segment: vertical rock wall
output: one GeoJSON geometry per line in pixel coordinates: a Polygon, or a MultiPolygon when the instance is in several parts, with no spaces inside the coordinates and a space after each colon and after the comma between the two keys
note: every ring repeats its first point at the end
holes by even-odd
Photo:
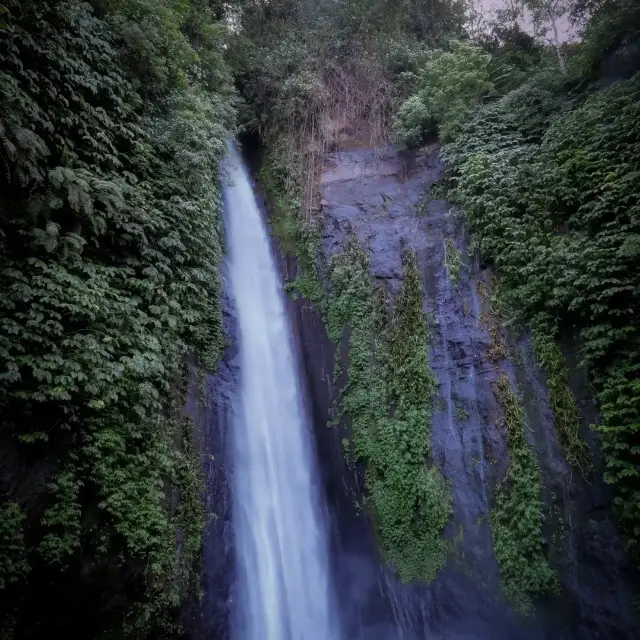
{"type": "Polygon", "coordinates": [[[192,389],[187,409],[201,435],[204,452],[203,469],[206,486],[205,505],[208,517],[204,537],[201,594],[202,598],[192,609],[186,625],[191,638],[225,640],[231,636],[235,573],[234,540],[232,520],[232,494],[233,468],[230,453],[235,397],[239,376],[239,365],[237,359],[237,325],[234,306],[228,291],[225,291],[223,306],[224,327],[228,345],[216,372],[209,375],[192,389]]]}
{"type": "MultiPolygon", "coordinates": [[[[609,512],[610,500],[597,475],[587,482],[566,463],[555,429],[546,388],[528,339],[510,339],[501,331],[498,338],[512,344],[506,352],[496,348],[495,338],[486,322],[490,276],[469,258],[463,218],[445,202],[431,197],[430,188],[443,171],[436,154],[402,155],[392,149],[351,149],[330,154],[321,181],[324,222],[323,263],[338,251],[351,232],[369,252],[372,276],[386,284],[392,296],[401,286],[403,249],[414,249],[423,273],[426,311],[431,321],[431,366],[440,384],[432,432],[433,458],[452,486],[454,517],[445,535],[452,541],[449,563],[432,585],[403,585],[377,559],[372,523],[357,507],[363,486],[360,473],[345,461],[341,441],[348,433],[348,424],[327,428],[331,406],[343,381],[332,381],[336,347],[327,339],[322,318],[308,303],[300,302],[293,309],[294,328],[299,338],[301,359],[308,384],[321,465],[332,516],[336,584],[344,611],[345,638],[416,639],[432,635],[443,638],[632,638],[639,632],[633,609],[632,576],[609,512]],[[525,620],[515,614],[502,596],[489,519],[495,487],[510,465],[501,407],[494,392],[495,381],[504,374],[519,391],[525,411],[528,443],[536,453],[543,480],[548,554],[559,573],[560,593],[539,600],[535,616],[525,620]],[[454,263],[460,256],[459,275],[454,263]]],[[[348,342],[339,346],[343,372],[348,368],[348,342]]],[[[294,280],[297,266],[288,260],[284,276],[294,280]]]]}

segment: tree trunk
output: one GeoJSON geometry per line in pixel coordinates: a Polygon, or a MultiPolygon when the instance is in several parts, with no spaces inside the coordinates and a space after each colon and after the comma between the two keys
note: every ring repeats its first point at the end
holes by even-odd
{"type": "Polygon", "coordinates": [[[549,6],[549,17],[553,33],[553,45],[556,51],[557,56],[559,65],[562,73],[566,75],[567,71],[566,61],[564,55],[562,51],[556,22],[556,18],[553,12],[550,3],[549,6]]]}

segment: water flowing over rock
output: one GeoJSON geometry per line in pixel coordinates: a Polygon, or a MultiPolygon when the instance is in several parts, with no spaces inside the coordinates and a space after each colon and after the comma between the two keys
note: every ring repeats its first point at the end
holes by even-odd
{"type": "MultiPolygon", "coordinates": [[[[566,463],[554,422],[545,377],[536,361],[530,338],[501,331],[499,350],[487,318],[491,273],[469,255],[464,217],[430,191],[443,172],[436,153],[403,154],[390,147],[382,149],[348,149],[328,154],[320,185],[324,222],[320,261],[323,266],[353,233],[369,253],[371,275],[386,286],[392,298],[402,287],[402,254],[408,247],[415,251],[422,274],[425,310],[430,320],[430,364],[439,382],[431,436],[433,460],[452,487],[454,516],[445,533],[450,542],[449,562],[432,584],[401,584],[393,570],[380,562],[373,521],[360,507],[364,491],[363,470],[345,458],[342,439],[349,436],[349,424],[327,426],[347,377],[349,327],[340,345],[328,340],[322,313],[307,301],[283,300],[260,214],[238,158],[226,192],[229,247],[225,270],[225,327],[231,344],[217,374],[209,378],[204,416],[210,508],[218,516],[210,522],[205,549],[203,627],[197,638],[293,640],[304,639],[412,640],[437,639],[510,640],[632,639],[640,633],[633,605],[633,574],[611,515],[611,497],[598,471],[586,481],[566,463]],[[533,616],[521,618],[504,598],[490,522],[496,488],[510,464],[502,410],[493,386],[504,375],[519,392],[526,423],[526,437],[539,465],[543,486],[545,551],[558,575],[559,591],[537,599],[533,616]],[[309,442],[303,404],[306,388],[314,439],[309,442]],[[460,256],[459,276],[452,278],[451,253],[460,256]],[[334,380],[336,350],[343,374],[334,380]],[[318,507],[325,495],[329,510],[318,507]]],[[[571,383],[581,408],[584,435],[590,440],[595,467],[600,461],[587,425],[597,419],[571,344],[566,343],[571,383]]],[[[298,274],[296,260],[276,253],[275,259],[284,279],[294,280],[298,274]]]]}
{"type": "Polygon", "coordinates": [[[317,469],[309,425],[305,414],[281,284],[271,252],[268,236],[245,169],[237,153],[231,149],[228,165],[228,178],[225,190],[227,232],[229,251],[229,282],[237,310],[240,378],[233,424],[232,449],[233,470],[232,483],[236,556],[238,568],[232,636],[240,640],[323,640],[339,638],[338,626],[333,612],[327,541],[322,508],[318,505],[322,495],[316,485],[317,469]]]}

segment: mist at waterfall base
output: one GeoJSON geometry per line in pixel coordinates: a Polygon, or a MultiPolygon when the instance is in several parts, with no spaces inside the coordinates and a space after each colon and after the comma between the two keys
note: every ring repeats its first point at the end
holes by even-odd
{"type": "Polygon", "coordinates": [[[234,525],[237,569],[236,606],[233,622],[233,637],[238,640],[338,640],[340,633],[332,601],[327,537],[317,484],[317,465],[296,371],[289,320],[286,315],[281,282],[271,251],[269,240],[246,170],[237,151],[230,146],[227,162],[224,193],[231,293],[235,301],[239,327],[240,379],[232,440],[234,525]]]}

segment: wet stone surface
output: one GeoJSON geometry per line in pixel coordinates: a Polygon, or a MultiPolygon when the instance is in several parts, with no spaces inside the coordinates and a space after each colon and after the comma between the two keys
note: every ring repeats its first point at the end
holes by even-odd
{"type": "Polygon", "coordinates": [[[214,638],[223,640],[231,637],[233,601],[233,588],[235,577],[234,536],[232,521],[232,501],[231,484],[233,480],[233,470],[230,452],[230,439],[232,434],[235,396],[240,375],[237,346],[237,323],[234,306],[229,293],[225,292],[223,303],[224,330],[229,344],[215,372],[207,376],[202,383],[194,384],[190,393],[187,411],[194,423],[197,436],[202,441],[203,455],[203,469],[206,486],[205,493],[205,504],[208,520],[204,534],[203,561],[201,582],[202,600],[193,607],[186,625],[189,637],[195,639],[214,638]]]}
{"type": "MultiPolygon", "coordinates": [[[[483,317],[488,305],[479,291],[488,287],[490,277],[470,258],[463,220],[447,203],[428,194],[444,170],[436,154],[402,155],[390,147],[379,150],[360,149],[329,154],[321,184],[324,231],[322,243],[323,262],[339,251],[351,232],[369,252],[371,273],[394,295],[401,287],[403,250],[414,249],[422,270],[425,295],[424,308],[430,320],[431,342],[430,364],[440,383],[431,436],[433,459],[452,486],[454,517],[445,534],[452,542],[449,564],[431,585],[403,585],[377,559],[371,524],[354,506],[362,492],[362,475],[343,460],[341,441],[348,433],[348,424],[327,429],[330,406],[336,392],[331,379],[335,349],[327,339],[320,315],[303,302],[292,311],[308,385],[321,464],[333,523],[334,569],[339,600],[343,607],[345,637],[376,640],[438,638],[559,638],[637,638],[630,570],[609,512],[610,498],[598,478],[586,482],[566,464],[554,425],[544,380],[527,339],[516,345],[517,358],[490,359],[488,353],[492,340],[483,317]],[[509,464],[501,409],[493,390],[494,381],[506,374],[524,402],[529,440],[538,457],[544,484],[546,533],[551,539],[553,527],[562,525],[567,532],[561,549],[551,556],[560,574],[561,594],[541,600],[536,615],[526,621],[518,617],[501,596],[498,567],[493,553],[489,517],[495,485],[504,475],[509,464]],[[462,258],[460,276],[454,284],[447,267],[446,254],[453,246],[462,258]]],[[[348,368],[348,346],[341,345],[342,369],[348,368]]],[[[285,271],[291,280],[296,274],[295,264],[289,262],[285,271]]]]}

